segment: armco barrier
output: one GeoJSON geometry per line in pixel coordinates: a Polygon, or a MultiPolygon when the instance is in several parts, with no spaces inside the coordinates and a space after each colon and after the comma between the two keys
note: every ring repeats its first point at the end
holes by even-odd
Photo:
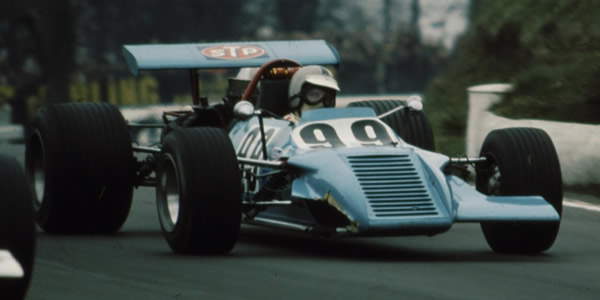
{"type": "Polygon", "coordinates": [[[503,94],[511,90],[511,86],[507,84],[486,84],[468,88],[469,100],[469,107],[466,146],[468,157],[475,157],[479,155],[481,145],[486,135],[492,130],[510,127],[535,127],[545,130],[553,140],[559,157],[564,184],[569,186],[582,185],[600,185],[600,126],[573,123],[536,120],[517,120],[501,117],[489,112],[489,108],[494,104],[502,100],[503,94]]]}

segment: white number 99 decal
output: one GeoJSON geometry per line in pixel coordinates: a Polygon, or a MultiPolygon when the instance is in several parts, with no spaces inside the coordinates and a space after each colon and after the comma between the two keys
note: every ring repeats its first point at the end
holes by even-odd
{"type": "Polygon", "coordinates": [[[292,139],[299,148],[328,148],[343,147],[374,146],[389,145],[397,141],[395,134],[380,121],[376,119],[336,119],[323,121],[307,123],[295,129],[292,133],[292,139]]]}

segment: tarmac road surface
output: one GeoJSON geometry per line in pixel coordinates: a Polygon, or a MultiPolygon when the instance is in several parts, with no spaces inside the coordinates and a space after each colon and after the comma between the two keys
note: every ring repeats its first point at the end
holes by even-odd
{"type": "MultiPolygon", "coordinates": [[[[239,242],[228,256],[180,256],[172,254],[161,234],[156,213],[153,188],[137,189],[129,219],[118,234],[105,236],[52,236],[39,231],[35,268],[27,299],[404,299],[596,299],[600,293],[600,238],[598,231],[600,223],[600,211],[570,205],[565,207],[561,230],[554,246],[546,254],[531,256],[500,255],[489,250],[478,224],[457,224],[447,233],[431,237],[316,239],[299,234],[247,226],[243,226],[239,242]]],[[[0,153],[15,156],[22,161],[23,145],[0,144],[0,153]]]]}

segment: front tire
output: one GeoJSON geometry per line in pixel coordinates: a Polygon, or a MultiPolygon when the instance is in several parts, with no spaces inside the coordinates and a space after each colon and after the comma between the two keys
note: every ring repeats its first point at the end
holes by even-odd
{"type": "Polygon", "coordinates": [[[23,278],[0,278],[0,295],[5,299],[23,299],[27,291],[33,271],[35,250],[35,236],[36,232],[34,218],[32,194],[21,166],[15,159],[0,156],[0,249],[9,251],[19,263],[23,270],[23,278]]]}
{"type": "MultiPolygon", "coordinates": [[[[555,208],[560,216],[562,212],[562,182],[560,165],[556,151],[550,138],[543,130],[532,128],[512,128],[491,131],[483,142],[480,156],[487,158],[486,163],[478,166],[476,177],[476,187],[478,191],[490,195],[538,195],[543,197],[555,208]]],[[[560,222],[487,222],[480,225],[488,243],[493,250],[501,253],[532,254],[545,251],[553,245],[559,230],[560,222]]]]}
{"type": "Polygon", "coordinates": [[[39,110],[33,122],[26,149],[26,170],[30,183],[34,188],[34,200],[37,222],[43,230],[49,233],[67,234],[72,233],[112,233],[117,232],[127,218],[131,204],[134,184],[135,164],[128,128],[120,112],[115,106],[105,103],[65,103],[45,107],[39,110]]]}
{"type": "MultiPolygon", "coordinates": [[[[385,117],[381,120],[393,129],[405,142],[423,149],[431,151],[435,151],[435,147],[433,131],[429,121],[424,111],[415,111],[405,108],[385,117]]],[[[378,116],[404,104],[399,100],[365,100],[350,103],[347,107],[368,107],[373,109],[378,116]]]]}
{"type": "Polygon", "coordinates": [[[168,244],[175,253],[188,254],[222,254],[231,251],[237,240],[240,231],[242,200],[242,188],[236,154],[228,136],[222,129],[210,127],[176,129],[166,136],[157,168],[157,185],[156,190],[158,214],[163,233],[168,244]]]}

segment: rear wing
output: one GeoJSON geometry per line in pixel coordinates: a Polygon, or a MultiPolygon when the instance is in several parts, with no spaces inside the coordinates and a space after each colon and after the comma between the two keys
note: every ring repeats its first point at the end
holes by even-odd
{"type": "Polygon", "coordinates": [[[138,45],[123,45],[123,52],[130,71],[136,76],[140,70],[181,69],[204,69],[258,67],[274,59],[282,58],[294,60],[304,65],[339,65],[340,59],[338,51],[323,40],[301,40],[299,41],[271,41],[249,42],[202,43],[190,44],[160,44],[138,45]]]}

